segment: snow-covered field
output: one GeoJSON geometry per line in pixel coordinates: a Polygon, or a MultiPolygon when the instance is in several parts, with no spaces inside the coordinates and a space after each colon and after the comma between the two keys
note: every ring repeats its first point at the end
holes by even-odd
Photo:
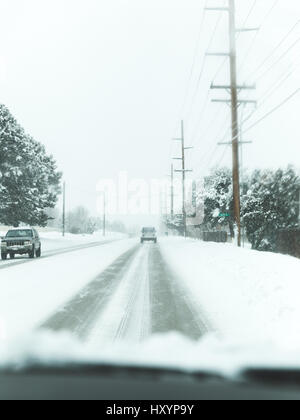
{"type": "MultiPolygon", "coordinates": [[[[257,252],[247,249],[238,249],[229,244],[217,244],[179,238],[164,238],[159,241],[159,248],[165,265],[174,275],[172,288],[203,315],[212,327],[212,331],[197,343],[170,330],[162,335],[148,335],[144,341],[135,343],[101,341],[101,337],[114,336],[113,329],[118,329],[119,322],[131,329],[148,330],[151,301],[151,270],[160,270],[157,275],[164,272],[161,262],[151,256],[156,245],[146,245],[134,254],[132,262],[127,261],[128,267],[123,278],[112,291],[108,302],[94,326],[91,339],[82,344],[68,334],[62,333],[32,332],[121,255],[137,246],[138,239],[125,239],[78,251],[10,268],[0,272],[0,358],[3,363],[16,359],[24,361],[33,357],[46,361],[90,359],[94,361],[152,364],[189,369],[214,369],[227,373],[235,372],[243,365],[274,364],[300,366],[300,307],[299,303],[300,287],[300,260],[288,256],[257,252]],[[128,311],[130,301],[133,307],[128,311]],[[160,267],[154,267],[155,261],[160,267]]],[[[62,239],[52,234],[46,234],[46,239],[58,245],[59,241],[64,248],[69,240],[74,246],[73,238],[62,239]]],[[[168,305],[168,296],[163,296],[158,305],[168,305]]],[[[162,307],[162,315],[169,308],[162,307]]],[[[184,328],[189,328],[186,317],[184,328]]],[[[75,238],[84,242],[87,238],[75,238]]]]}

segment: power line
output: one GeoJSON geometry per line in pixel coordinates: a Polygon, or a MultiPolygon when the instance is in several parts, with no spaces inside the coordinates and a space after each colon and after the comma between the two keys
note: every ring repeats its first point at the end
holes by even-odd
{"type": "Polygon", "coordinates": [[[206,13],[206,9],[205,11],[208,1],[209,0],[205,0],[205,2],[203,6],[202,19],[201,18],[200,28],[196,44],[195,51],[193,56],[193,60],[187,86],[186,92],[185,92],[183,104],[181,113],[183,113],[184,109],[185,108],[189,92],[191,83],[195,68],[201,39],[201,37],[203,30],[205,19],[206,13]]]}
{"type": "Polygon", "coordinates": [[[227,145],[224,149],[224,150],[221,157],[218,162],[216,166],[218,168],[219,168],[222,162],[226,155],[226,154],[230,149],[229,145],[227,145]]]}
{"type": "MultiPolygon", "coordinates": [[[[189,111],[187,114],[187,119],[188,119],[195,102],[196,98],[204,72],[206,61],[206,55],[207,53],[211,47],[215,37],[218,28],[222,18],[222,13],[220,13],[218,17],[217,21],[212,33],[209,41],[208,46],[204,54],[202,64],[199,75],[197,80],[196,87],[195,91],[192,97],[191,105],[190,106],[189,111]]],[[[225,4],[224,1],[223,4],[225,4]]],[[[209,97],[209,92],[208,95],[209,97]]]]}
{"type": "Polygon", "coordinates": [[[250,119],[253,115],[257,113],[257,112],[262,106],[269,98],[271,96],[276,92],[278,88],[282,86],[292,75],[298,68],[300,64],[299,62],[298,65],[292,70],[287,73],[288,74],[285,73],[263,93],[262,98],[264,99],[260,102],[259,106],[242,122],[244,123],[250,119]]]}
{"type": "MultiPolygon", "coordinates": [[[[243,29],[245,27],[248,21],[248,20],[253,12],[256,6],[257,2],[257,0],[254,0],[252,5],[249,11],[249,12],[246,17],[242,25],[243,29]]],[[[240,35],[239,33],[238,36],[240,35]]]]}
{"type": "MultiPolygon", "coordinates": [[[[284,43],[299,24],[300,22],[300,20],[299,19],[296,23],[288,32],[279,43],[271,52],[250,75],[250,76],[247,77],[249,78],[251,77],[260,70],[263,66],[275,53],[284,43]]],[[[286,51],[285,52],[278,60],[279,62],[300,40],[300,38],[298,38],[296,42],[286,51]]],[[[271,68],[275,66],[277,63],[277,61],[274,65],[273,63],[271,68]]]]}
{"type": "MultiPolygon", "coordinates": [[[[200,43],[200,42],[205,20],[206,10],[205,6],[207,5],[208,0],[205,0],[205,2],[203,6],[202,16],[198,38],[196,42],[195,50],[192,64],[190,74],[185,92],[184,97],[183,103],[180,109],[178,121],[181,118],[185,108],[189,93],[191,83],[196,63],[197,55],[200,43]]],[[[169,159],[168,160],[170,159],[172,155],[174,141],[170,141],[169,155],[169,159]]],[[[172,137],[174,137],[177,130],[178,123],[177,122],[174,128],[172,137]]]]}
{"type": "MultiPolygon", "coordinates": [[[[247,59],[251,52],[260,33],[260,31],[257,31],[250,46],[247,51],[238,70],[239,72],[243,68],[247,60],[247,59]]],[[[266,14],[261,22],[260,26],[260,30],[261,28],[269,18],[279,2],[279,0],[275,0],[273,4],[266,14]]]]}
{"type": "Polygon", "coordinates": [[[244,133],[249,131],[253,128],[259,124],[264,120],[274,113],[288,102],[299,93],[300,93],[300,88],[299,88],[295,91],[285,99],[278,105],[262,117],[257,121],[248,127],[244,131],[244,133]]]}
{"type": "Polygon", "coordinates": [[[300,41],[300,36],[281,56],[277,59],[275,63],[274,63],[266,70],[257,78],[257,81],[261,79],[270,71],[288,54],[300,41]]]}
{"type": "MultiPolygon", "coordinates": [[[[248,129],[242,130],[243,132],[244,133],[248,131],[275,112],[284,105],[295,96],[299,93],[300,89],[300,88],[299,88],[283,101],[278,105],[270,111],[267,114],[252,125],[247,128],[248,129]]],[[[253,115],[257,113],[257,111],[261,108],[261,104],[257,109],[252,112],[247,118],[243,119],[242,124],[243,124],[249,120],[253,115]]],[[[279,87],[277,86],[273,88],[271,93],[272,93],[279,87]]],[[[261,103],[265,103],[267,98],[271,95],[267,95],[266,99],[261,103]]],[[[281,83],[282,85],[284,81],[286,81],[288,77],[286,77],[281,83]]],[[[226,138],[227,134],[225,134],[225,135],[222,140],[222,141],[226,138]]],[[[290,75],[291,74],[287,75],[290,76],[290,75]]]]}
{"type": "MultiPolygon", "coordinates": [[[[223,105],[221,104],[218,110],[213,114],[213,118],[212,118],[207,126],[203,131],[205,133],[209,132],[211,127],[214,123],[216,123],[217,118],[221,115],[221,112],[223,108],[223,105]]],[[[200,125],[196,127],[198,128],[197,129],[192,137],[194,140],[192,141],[192,145],[196,147],[201,140],[203,141],[203,138],[199,138],[197,142],[196,139],[196,134],[198,131],[200,125]]]]}
{"type": "MultiPolygon", "coordinates": [[[[292,99],[299,93],[300,93],[300,88],[299,88],[295,91],[276,106],[262,117],[258,120],[252,124],[244,130],[243,129],[243,133],[245,133],[249,131],[256,126],[266,119],[270,116],[287,103],[292,99]]],[[[242,121],[242,125],[243,124],[250,118],[247,117],[246,119],[242,121]]]]}

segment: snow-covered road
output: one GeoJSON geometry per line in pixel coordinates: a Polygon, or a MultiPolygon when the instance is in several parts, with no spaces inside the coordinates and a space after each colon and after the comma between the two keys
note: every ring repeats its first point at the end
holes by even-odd
{"type": "Polygon", "coordinates": [[[300,260],[288,256],[257,252],[247,249],[238,249],[228,244],[215,244],[180,238],[162,238],[157,245],[151,244],[140,245],[138,238],[105,238],[84,238],[78,242],[49,238],[44,241],[44,257],[36,260],[23,259],[0,263],[0,340],[13,339],[34,331],[66,332],[88,345],[99,349],[116,342],[139,343],[158,334],[174,332],[193,340],[198,340],[208,332],[217,332],[218,337],[235,342],[249,340],[256,342],[275,339],[286,344],[300,343],[300,311],[298,301],[300,290],[299,278],[294,274],[300,272],[300,260]]]}
{"type": "Polygon", "coordinates": [[[84,340],[98,345],[123,340],[137,342],[154,334],[174,331],[196,340],[200,338],[211,329],[200,310],[201,309],[192,303],[184,293],[176,276],[172,273],[162,255],[159,246],[150,244],[142,246],[135,246],[122,255],[111,265],[95,279],[81,290],[42,325],[42,328],[58,331],[68,331],[84,340]]]}
{"type": "Polygon", "coordinates": [[[174,331],[194,339],[198,339],[211,329],[196,305],[188,299],[176,277],[162,256],[159,245],[149,244],[141,246],[138,239],[92,238],[78,242],[43,238],[43,258],[31,260],[26,257],[0,263],[0,327],[5,338],[15,338],[21,334],[41,329],[53,331],[66,331],[85,342],[98,344],[109,343],[121,340],[138,342],[153,334],[174,331]]]}

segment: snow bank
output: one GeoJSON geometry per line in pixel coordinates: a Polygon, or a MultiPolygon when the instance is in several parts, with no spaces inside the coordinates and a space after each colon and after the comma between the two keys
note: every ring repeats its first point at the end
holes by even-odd
{"type": "Polygon", "coordinates": [[[299,303],[300,289],[300,260],[295,258],[278,254],[258,252],[246,249],[239,249],[227,244],[216,244],[178,238],[162,239],[161,247],[164,257],[177,275],[179,280],[190,296],[202,309],[211,323],[223,337],[235,340],[251,340],[259,342],[269,339],[281,342],[282,340],[292,346],[300,345],[300,307],[299,303]]]}
{"type": "Polygon", "coordinates": [[[43,232],[43,230],[40,234],[41,238],[48,240],[55,240],[65,242],[69,241],[73,241],[82,243],[86,242],[106,240],[113,239],[123,239],[127,237],[127,235],[121,233],[111,232],[106,232],[106,236],[104,237],[102,232],[96,232],[93,234],[79,234],[77,235],[69,233],[66,233],[64,237],[63,237],[61,232],[55,231],[43,232]]]}
{"type": "Polygon", "coordinates": [[[64,237],[63,237],[61,232],[51,231],[53,232],[40,232],[40,236],[43,243],[43,251],[51,251],[69,247],[97,242],[104,242],[112,240],[120,240],[124,239],[128,236],[120,233],[107,232],[106,237],[103,236],[102,232],[97,232],[91,235],[89,234],[83,235],[85,234],[73,235],[75,234],[66,233],[64,237]]]}

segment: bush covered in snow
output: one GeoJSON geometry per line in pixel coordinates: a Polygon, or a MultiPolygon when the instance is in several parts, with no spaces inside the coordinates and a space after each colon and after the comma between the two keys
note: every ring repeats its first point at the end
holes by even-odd
{"type": "Polygon", "coordinates": [[[21,222],[30,225],[46,226],[48,217],[46,213],[46,209],[54,207],[57,201],[57,197],[60,190],[59,186],[61,175],[57,170],[56,163],[52,156],[47,155],[44,146],[25,133],[22,128],[4,105],[0,105],[0,199],[0,222],[6,225],[11,225],[18,226],[21,222]]]}
{"type": "Polygon", "coordinates": [[[279,229],[289,228],[297,226],[299,214],[299,198],[300,180],[295,171],[291,166],[284,170],[280,169],[275,171],[271,170],[256,170],[249,179],[249,186],[247,194],[242,198],[242,214],[247,233],[248,238],[254,249],[266,251],[274,251],[276,243],[276,236],[279,229]]]}
{"type": "MultiPolygon", "coordinates": [[[[300,180],[293,166],[286,169],[270,170],[257,170],[245,176],[241,183],[241,217],[249,240],[253,249],[265,251],[275,251],[277,234],[280,229],[293,228],[299,224],[299,202],[300,180]]],[[[218,168],[211,171],[210,175],[205,178],[204,189],[197,192],[197,200],[204,203],[204,220],[201,226],[202,230],[214,231],[220,228],[230,231],[231,236],[234,237],[235,226],[233,206],[232,172],[227,168],[218,168]]],[[[178,215],[173,218],[165,216],[165,224],[171,229],[183,233],[183,221],[182,216],[178,215]]]]}

